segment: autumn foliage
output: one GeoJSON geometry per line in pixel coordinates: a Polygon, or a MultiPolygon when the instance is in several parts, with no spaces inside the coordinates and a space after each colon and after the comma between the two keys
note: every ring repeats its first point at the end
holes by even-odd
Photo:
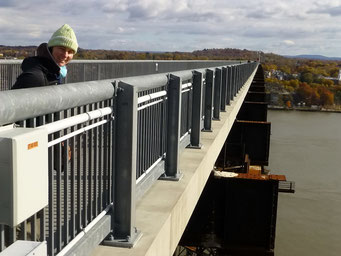
{"type": "Polygon", "coordinates": [[[273,57],[270,61],[268,59],[263,67],[267,75],[266,82],[267,91],[272,94],[276,94],[278,99],[277,105],[282,105],[289,108],[287,101],[289,100],[292,106],[300,104],[307,106],[315,105],[319,106],[330,107],[335,105],[341,105],[341,87],[337,79],[341,65],[341,62],[333,61],[294,59],[285,59],[273,57]]]}
{"type": "Polygon", "coordinates": [[[312,87],[308,84],[304,82],[303,83],[302,82],[297,90],[297,94],[299,98],[300,101],[304,102],[309,105],[324,105],[322,106],[329,105],[333,105],[334,103],[334,94],[329,90],[325,87],[320,85],[320,86],[314,88],[312,87]]]}

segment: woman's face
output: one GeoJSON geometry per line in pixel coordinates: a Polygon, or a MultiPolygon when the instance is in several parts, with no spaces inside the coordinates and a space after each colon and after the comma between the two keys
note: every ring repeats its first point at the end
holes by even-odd
{"type": "Polygon", "coordinates": [[[71,49],[67,47],[61,46],[56,46],[52,48],[52,55],[54,59],[58,66],[64,66],[69,63],[72,59],[74,54],[74,51],[71,49]]]}

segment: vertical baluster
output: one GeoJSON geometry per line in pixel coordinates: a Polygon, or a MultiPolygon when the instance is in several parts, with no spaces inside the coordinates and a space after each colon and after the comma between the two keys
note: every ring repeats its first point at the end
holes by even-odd
{"type": "MultiPolygon", "coordinates": [[[[39,241],[45,241],[46,239],[46,212],[47,208],[44,208],[40,211],[39,211],[37,215],[39,223],[39,230],[37,230],[38,234],[38,237],[37,237],[39,241]]],[[[44,115],[45,116],[40,116],[36,118],[36,125],[39,126],[44,125],[46,122],[46,116],[44,115]]]]}
{"type": "Polygon", "coordinates": [[[186,100],[187,100],[186,96],[187,92],[182,92],[181,90],[181,97],[180,95],[181,100],[180,117],[180,139],[185,132],[185,128],[186,124],[185,124],[187,120],[185,119],[187,119],[185,115],[186,112],[185,111],[187,104],[186,100]]]}
{"type": "MultiPolygon", "coordinates": [[[[93,170],[94,180],[94,187],[93,192],[94,196],[93,207],[93,215],[95,218],[98,214],[98,207],[97,209],[98,203],[98,129],[96,126],[93,131],[94,141],[94,150],[93,148],[94,156],[93,170]]],[[[97,103],[94,104],[95,109],[98,109],[99,104],[97,103]]],[[[98,119],[94,120],[97,122],[100,120],[98,119]]]]}
{"type": "MultiPolygon", "coordinates": [[[[49,193],[48,198],[49,196],[48,214],[49,212],[48,227],[48,242],[47,240],[48,254],[49,256],[53,256],[54,254],[55,242],[55,227],[54,222],[55,210],[55,201],[54,194],[55,190],[54,179],[55,167],[54,169],[55,164],[55,160],[54,156],[55,152],[55,146],[53,146],[48,149],[48,159],[49,157],[48,166],[49,185],[48,187],[49,193]]],[[[46,117],[47,123],[49,123],[53,122],[53,115],[49,113],[46,117]]],[[[51,141],[54,139],[54,135],[48,135],[48,140],[51,141]]]]}
{"type": "Polygon", "coordinates": [[[157,103],[155,107],[155,120],[156,118],[155,127],[155,135],[157,139],[155,141],[155,145],[154,149],[155,159],[158,159],[159,157],[160,147],[159,149],[161,137],[160,134],[160,123],[161,119],[160,114],[160,103],[157,103]]]}
{"type": "Polygon", "coordinates": [[[146,109],[142,109],[144,110],[141,110],[141,143],[140,147],[141,151],[140,170],[138,174],[137,172],[137,178],[141,176],[143,173],[145,168],[146,162],[146,153],[145,155],[146,149],[146,109]]]}
{"type": "MultiPolygon", "coordinates": [[[[62,155],[63,177],[63,186],[63,210],[64,208],[63,215],[63,219],[62,223],[64,228],[62,234],[62,239],[64,246],[69,242],[69,206],[71,206],[69,203],[69,188],[68,190],[69,184],[69,151],[69,142],[70,141],[66,140],[63,143],[62,151],[63,151],[62,155]]],[[[64,129],[64,134],[66,134],[68,130],[64,129]]]]}
{"type": "MultiPolygon", "coordinates": [[[[82,134],[83,140],[83,146],[82,144],[83,150],[82,158],[83,166],[83,173],[82,171],[83,176],[82,180],[83,184],[83,194],[83,210],[82,227],[84,228],[87,226],[88,222],[88,207],[87,192],[88,186],[87,188],[88,182],[88,172],[89,174],[88,167],[88,163],[87,158],[89,157],[88,152],[88,133],[86,132],[82,134]]],[[[88,112],[87,111],[87,107],[85,105],[83,108],[84,113],[88,112]]]]}
{"type": "MultiPolygon", "coordinates": [[[[70,168],[70,180],[71,178],[70,185],[70,196],[71,194],[70,201],[70,231],[69,233],[72,240],[75,237],[76,233],[76,206],[78,202],[76,200],[76,183],[75,166],[77,155],[76,157],[75,150],[75,136],[74,136],[69,139],[69,146],[71,151],[70,168]]],[[[75,116],[75,110],[73,107],[71,110],[71,116],[75,116]]],[[[72,126],[70,130],[71,133],[75,131],[75,126],[72,126]]]]}
{"type": "Polygon", "coordinates": [[[44,207],[39,213],[39,218],[40,226],[39,241],[45,241],[46,239],[46,219],[45,221],[46,216],[45,211],[46,211],[44,207]]]}
{"type": "MultiPolygon", "coordinates": [[[[108,142],[107,140],[108,150],[107,154],[108,156],[108,164],[107,168],[108,178],[108,197],[107,202],[113,202],[114,198],[114,179],[116,167],[115,169],[114,164],[116,162],[115,158],[116,152],[116,145],[114,148],[115,143],[116,131],[116,121],[112,122],[109,122],[108,127],[108,142]]],[[[108,102],[108,106],[114,106],[113,101],[113,99],[111,99],[106,102],[108,102]]],[[[116,107],[115,109],[115,113],[117,111],[116,107]]]]}
{"type": "Polygon", "coordinates": [[[147,116],[147,135],[148,140],[146,141],[147,145],[146,158],[146,164],[144,168],[144,173],[148,168],[149,165],[150,167],[151,157],[151,137],[149,136],[152,136],[152,127],[151,112],[151,108],[149,107],[146,108],[147,116]]]}
{"type": "MultiPolygon", "coordinates": [[[[88,157],[88,203],[88,224],[93,218],[93,172],[93,156],[94,158],[93,151],[93,131],[92,129],[88,131],[89,136],[88,147],[88,152],[89,150],[88,157]]],[[[91,111],[93,110],[93,106],[91,103],[89,106],[89,111],[91,111]]],[[[90,125],[94,122],[90,120],[89,125],[90,125]]]]}
{"type": "Polygon", "coordinates": [[[31,224],[30,228],[31,236],[31,241],[37,241],[37,231],[36,227],[37,223],[37,216],[35,213],[30,219],[30,226],[31,224]]]}
{"type": "MultiPolygon", "coordinates": [[[[76,139],[77,151],[76,149],[77,160],[76,165],[77,163],[77,170],[76,168],[77,176],[77,200],[76,198],[77,204],[77,215],[76,232],[80,231],[83,227],[82,215],[83,207],[82,194],[83,196],[82,189],[82,185],[83,181],[82,176],[82,167],[83,169],[82,162],[82,156],[84,155],[83,144],[83,134],[79,134],[81,135],[77,135],[76,139]]],[[[77,110],[77,114],[81,114],[82,112],[82,108],[78,106],[77,110]]],[[[81,129],[81,124],[77,124],[77,129],[81,129]]]]}
{"type": "Polygon", "coordinates": [[[156,120],[155,121],[154,110],[154,106],[151,106],[150,109],[150,128],[151,130],[150,135],[151,133],[150,142],[150,150],[149,148],[150,154],[150,160],[148,165],[146,169],[147,169],[151,166],[154,161],[154,142],[156,138],[153,136],[155,136],[154,131],[154,127],[156,120]]]}
{"type": "Polygon", "coordinates": [[[192,85],[189,92],[189,96],[188,109],[187,113],[189,117],[188,119],[188,123],[187,130],[188,131],[191,129],[192,125],[192,111],[193,103],[192,105],[193,101],[193,83],[192,81],[192,85]]]}
{"type": "Polygon", "coordinates": [[[137,150],[136,169],[137,167],[136,177],[137,179],[140,175],[141,167],[141,151],[142,153],[141,146],[141,137],[142,139],[141,132],[141,128],[142,130],[141,123],[141,116],[142,110],[139,110],[137,114],[138,118],[137,127],[137,150]]]}
{"type": "Polygon", "coordinates": [[[23,240],[28,240],[27,235],[27,220],[24,221],[20,224],[17,226],[18,239],[23,240]]]}
{"type": "MultiPolygon", "coordinates": [[[[62,209],[63,211],[62,204],[62,186],[61,182],[62,170],[62,146],[60,142],[59,144],[55,145],[55,159],[56,165],[55,163],[56,173],[56,205],[57,223],[56,227],[57,239],[56,244],[58,253],[62,248],[62,209]]],[[[59,113],[55,113],[55,121],[60,120],[60,113],[58,112],[59,113]]],[[[55,138],[59,138],[61,134],[60,132],[56,132],[55,134],[55,138]]]]}
{"type": "Polygon", "coordinates": [[[163,157],[164,151],[164,142],[165,134],[166,120],[165,111],[164,111],[166,103],[166,97],[164,97],[162,102],[160,104],[160,129],[159,131],[161,140],[160,143],[160,151],[158,152],[160,157],[163,157]]]}
{"type": "Polygon", "coordinates": [[[146,111],[146,152],[145,150],[146,158],[146,162],[144,168],[144,173],[150,164],[150,147],[151,138],[150,140],[151,132],[151,111],[150,107],[149,107],[145,109],[146,111]]]}
{"type": "Polygon", "coordinates": [[[160,138],[158,132],[158,125],[159,121],[158,110],[159,103],[158,103],[153,106],[153,117],[154,121],[153,126],[153,134],[154,138],[152,147],[153,151],[153,164],[158,158],[158,142],[160,138]]]}
{"type": "MultiPolygon", "coordinates": [[[[103,167],[103,151],[104,153],[103,144],[103,126],[102,124],[99,128],[99,167],[98,165],[99,171],[99,192],[100,190],[99,197],[99,206],[100,212],[102,210],[105,204],[104,205],[103,198],[103,193],[104,189],[103,184],[103,174],[104,176],[103,167]]],[[[103,102],[100,103],[100,108],[104,107],[103,106],[103,102]]],[[[110,118],[109,116],[106,118],[110,118]]]]}
{"type": "MultiPolygon", "coordinates": [[[[107,123],[106,123],[103,128],[104,132],[103,145],[104,143],[103,165],[103,173],[105,178],[103,186],[105,187],[104,200],[106,202],[111,201],[110,192],[110,181],[109,164],[109,139],[110,135],[112,131],[110,129],[110,124],[111,122],[107,123]]],[[[108,101],[106,101],[104,105],[109,106],[108,101]]]]}

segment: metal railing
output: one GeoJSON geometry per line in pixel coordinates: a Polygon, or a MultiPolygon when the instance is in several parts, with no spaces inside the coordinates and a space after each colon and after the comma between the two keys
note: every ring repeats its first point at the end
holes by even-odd
{"type": "MultiPolygon", "coordinates": [[[[113,136],[114,128],[113,112],[92,119],[73,122],[69,119],[85,116],[90,116],[93,110],[106,108],[106,112],[113,107],[113,100],[114,88],[108,80],[109,85],[93,84],[84,87],[68,85],[64,88],[59,87],[43,88],[42,94],[38,90],[30,89],[2,92],[0,96],[4,107],[11,107],[6,98],[13,96],[23,101],[25,96],[38,103],[35,110],[27,111],[23,113],[24,120],[2,119],[2,124],[15,121],[17,126],[30,128],[39,127],[49,127],[48,147],[49,199],[48,206],[16,227],[11,227],[0,225],[0,251],[17,240],[47,241],[48,249],[48,255],[56,255],[108,206],[112,203],[113,136]],[[82,99],[79,104],[68,101],[66,95],[74,94],[71,98],[80,96],[78,90],[82,91],[82,99]],[[50,97],[44,102],[40,102],[37,98],[44,94],[44,88],[50,97]],[[54,102],[64,99],[57,108],[53,108],[54,102]],[[31,118],[25,118],[34,115],[35,111],[41,113],[31,118]],[[102,93],[94,94],[94,90],[102,90],[102,93]],[[59,126],[60,122],[64,122],[64,126],[59,126]],[[92,93],[91,97],[85,96],[92,93]]],[[[21,105],[12,108],[22,113],[25,109],[20,109],[21,105]]],[[[23,106],[30,105],[28,98],[23,106]]],[[[2,112],[4,118],[7,112],[2,112]]]]}
{"type": "MultiPolygon", "coordinates": [[[[241,63],[238,61],[193,61],[189,60],[175,61],[160,60],[156,61],[148,60],[133,60],[73,60],[68,66],[68,74],[66,78],[63,82],[66,83],[72,83],[89,81],[109,79],[143,75],[163,73],[184,70],[189,70],[213,67],[221,65],[234,64],[241,63]]],[[[15,82],[21,72],[21,66],[22,60],[0,60],[0,91],[9,90],[15,82]]]]}
{"type": "Polygon", "coordinates": [[[185,146],[200,148],[200,130],[211,130],[211,119],[219,119],[219,114],[231,101],[250,76],[254,73],[259,63],[226,64],[206,69],[201,69],[82,83],[0,92],[0,126],[14,122],[23,127],[50,127],[49,141],[49,205],[17,227],[0,225],[0,252],[18,239],[48,241],[48,255],[64,254],[72,245],[76,245],[87,227],[96,225],[97,220],[105,215],[111,215],[111,222],[103,238],[111,233],[103,244],[116,245],[124,241],[128,246],[133,244],[139,233],[135,226],[135,208],[136,202],[158,178],[177,180],[182,176],[178,168],[181,141],[187,140],[185,146]],[[93,116],[95,110],[105,111],[103,115],[93,116]]]}

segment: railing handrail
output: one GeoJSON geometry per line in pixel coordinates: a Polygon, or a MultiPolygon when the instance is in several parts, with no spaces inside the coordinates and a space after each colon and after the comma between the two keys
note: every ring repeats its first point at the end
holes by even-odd
{"type": "MultiPolygon", "coordinates": [[[[114,81],[125,83],[137,87],[139,91],[167,85],[169,75],[171,74],[179,77],[183,80],[188,80],[192,78],[194,71],[201,72],[205,74],[207,70],[213,70],[224,66],[218,66],[209,68],[179,71],[165,73],[137,76],[119,78],[68,84],[51,86],[38,87],[16,90],[4,91],[0,92],[0,125],[2,125],[38,116],[88,104],[99,101],[111,98],[115,94],[114,81]]],[[[226,66],[233,66],[232,64],[226,66]]]]}
{"type": "Polygon", "coordinates": [[[114,80],[102,80],[100,81],[95,81],[79,83],[51,86],[39,87],[24,89],[5,91],[0,91],[0,125],[11,123],[18,121],[64,110],[112,98],[115,92],[115,89],[111,82],[114,80]]]}

